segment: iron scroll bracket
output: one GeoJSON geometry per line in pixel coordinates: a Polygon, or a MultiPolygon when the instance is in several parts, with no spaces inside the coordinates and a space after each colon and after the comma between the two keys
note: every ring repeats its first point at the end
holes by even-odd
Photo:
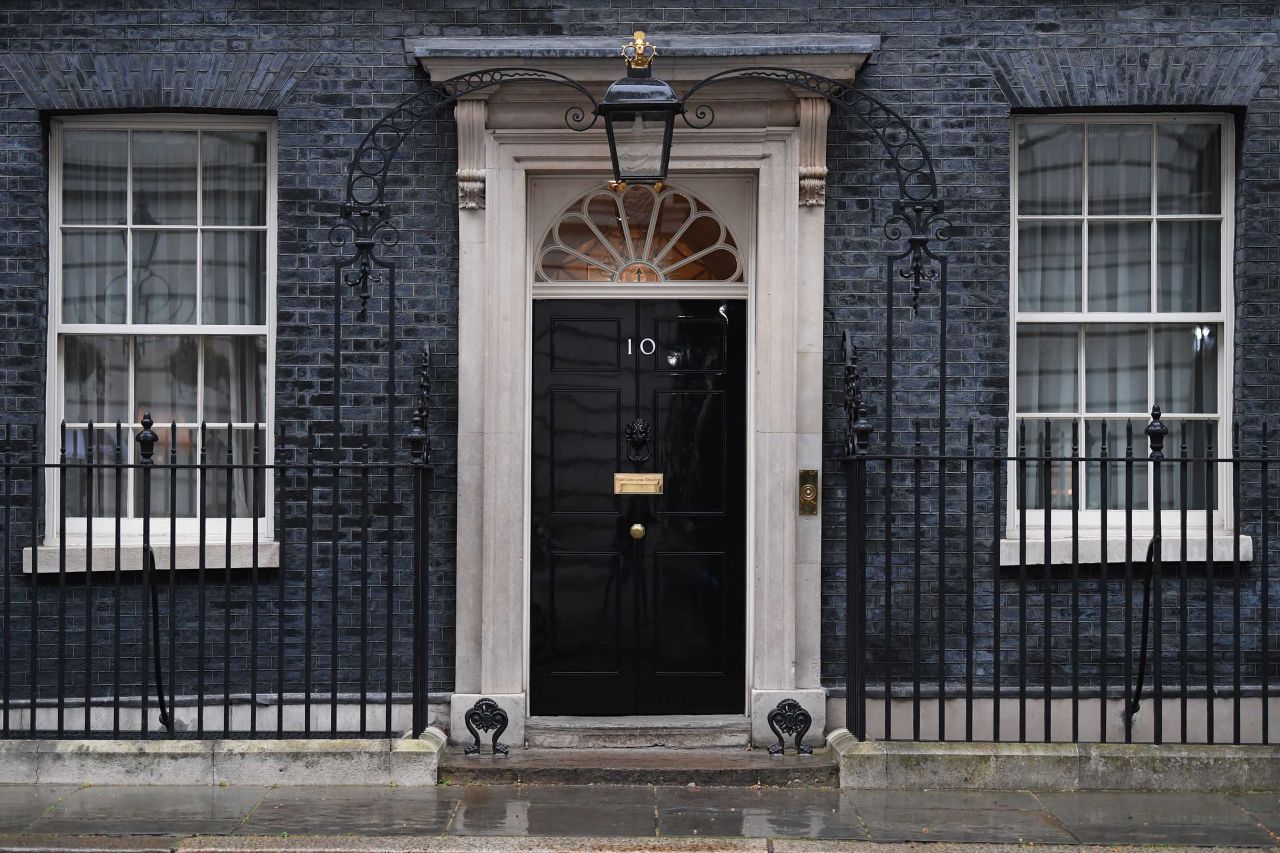
{"type": "Polygon", "coordinates": [[[812,755],[812,747],[805,745],[803,739],[812,725],[812,716],[795,699],[784,699],[767,715],[767,722],[778,742],[769,746],[769,754],[775,756],[784,756],[786,746],[784,735],[794,735],[794,743],[797,755],[812,755]]]}
{"type": "Polygon", "coordinates": [[[465,726],[474,740],[473,744],[465,747],[464,754],[468,756],[481,754],[481,739],[479,731],[492,732],[491,743],[492,755],[496,757],[509,755],[509,747],[498,742],[507,728],[509,721],[507,713],[493,700],[487,697],[479,699],[471,709],[467,711],[464,717],[465,726]]]}

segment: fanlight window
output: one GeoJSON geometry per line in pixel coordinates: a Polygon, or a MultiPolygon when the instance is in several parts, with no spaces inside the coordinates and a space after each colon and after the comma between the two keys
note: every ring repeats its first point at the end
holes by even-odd
{"type": "Polygon", "coordinates": [[[624,284],[698,281],[743,282],[743,271],[737,243],[724,222],[705,204],[684,190],[669,186],[659,192],[650,186],[634,185],[620,193],[605,188],[580,197],[562,213],[548,231],[538,251],[535,276],[539,282],[619,282],[624,284]]]}

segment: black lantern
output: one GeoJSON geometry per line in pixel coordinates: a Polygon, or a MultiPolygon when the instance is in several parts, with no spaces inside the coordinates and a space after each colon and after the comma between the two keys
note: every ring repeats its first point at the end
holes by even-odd
{"type": "Polygon", "coordinates": [[[644,33],[637,31],[632,41],[621,49],[628,68],[628,76],[613,83],[596,110],[605,122],[616,185],[639,184],[661,184],[666,178],[671,148],[674,118],[685,110],[670,85],[651,76],[651,62],[656,52],[654,46],[644,41],[644,33]]]}

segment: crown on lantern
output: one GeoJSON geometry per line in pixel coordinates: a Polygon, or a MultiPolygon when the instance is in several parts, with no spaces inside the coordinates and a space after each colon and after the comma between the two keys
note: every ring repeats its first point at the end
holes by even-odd
{"type": "Polygon", "coordinates": [[[641,69],[647,68],[656,54],[656,47],[651,43],[645,41],[645,33],[641,31],[635,31],[632,41],[625,43],[621,49],[621,54],[624,58],[628,68],[641,69]]]}

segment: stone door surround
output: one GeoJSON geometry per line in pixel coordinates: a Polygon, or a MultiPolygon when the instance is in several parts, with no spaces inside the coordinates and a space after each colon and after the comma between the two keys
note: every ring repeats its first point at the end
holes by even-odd
{"type": "MultiPolygon", "coordinates": [[[[744,704],[757,746],[772,742],[764,716],[783,698],[796,698],[814,717],[808,740],[820,744],[825,731],[826,694],[820,684],[820,517],[797,515],[796,482],[800,468],[821,468],[824,193],[828,104],[769,81],[737,81],[704,90],[717,118],[711,127],[694,131],[678,122],[671,162],[671,176],[749,175],[755,183],[754,250],[748,305],[752,328],[749,340],[747,682],[744,704]]],[[[455,111],[459,142],[459,375],[456,684],[451,703],[451,737],[460,744],[466,735],[461,716],[483,695],[496,700],[509,714],[508,743],[523,743],[528,679],[528,498],[531,263],[530,180],[538,175],[610,173],[603,129],[575,133],[562,122],[565,110],[582,103],[569,88],[511,83],[460,101],[455,111]]],[[[710,74],[746,65],[788,66],[849,82],[879,41],[870,35],[679,36],[650,33],[660,52],[654,71],[680,90],[710,74]]],[[[483,68],[519,65],[563,72],[598,94],[624,70],[618,56],[618,39],[422,38],[405,40],[407,50],[435,81],[483,68]]]]}

